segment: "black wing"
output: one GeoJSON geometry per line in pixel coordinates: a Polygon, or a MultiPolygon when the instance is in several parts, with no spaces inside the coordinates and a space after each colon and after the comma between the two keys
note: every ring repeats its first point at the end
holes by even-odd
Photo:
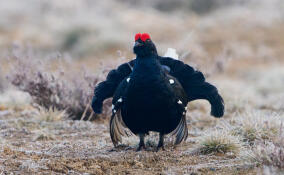
{"type": "MultiPolygon", "coordinates": [[[[224,112],[224,103],[222,97],[220,96],[216,87],[205,81],[204,75],[200,72],[195,70],[188,65],[180,61],[167,57],[159,57],[161,64],[165,66],[169,74],[177,78],[182,85],[186,92],[188,97],[188,101],[192,101],[198,99],[205,99],[209,101],[211,105],[211,115],[216,116],[214,117],[219,117],[223,116],[224,112]]],[[[108,98],[113,96],[116,89],[122,80],[126,77],[132,72],[131,68],[134,64],[135,60],[129,62],[121,65],[116,69],[110,71],[108,75],[106,80],[98,84],[94,92],[94,96],[92,102],[92,107],[95,113],[102,113],[102,105],[104,100],[108,98]]]]}
{"type": "Polygon", "coordinates": [[[95,113],[101,113],[102,111],[102,109],[103,101],[108,98],[112,97],[116,89],[122,80],[131,73],[133,64],[135,60],[130,61],[121,65],[116,69],[111,70],[108,74],[106,80],[100,83],[95,87],[93,100],[92,101],[92,107],[95,113]]]}
{"type": "Polygon", "coordinates": [[[185,64],[181,61],[177,60],[167,57],[159,57],[159,59],[162,65],[168,66],[170,69],[170,74],[179,80],[186,92],[188,97],[188,101],[191,101],[199,99],[204,99],[208,100],[211,105],[211,115],[215,116],[216,117],[222,117],[224,113],[224,102],[222,98],[219,94],[217,88],[211,84],[205,81],[205,79],[204,75],[200,72],[195,70],[190,66],[186,64],[185,64]]]}

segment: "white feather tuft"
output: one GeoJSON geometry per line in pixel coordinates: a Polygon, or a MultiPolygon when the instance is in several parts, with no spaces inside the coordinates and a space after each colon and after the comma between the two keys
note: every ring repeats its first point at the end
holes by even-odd
{"type": "Polygon", "coordinates": [[[170,48],[169,47],[164,55],[164,57],[170,57],[174,59],[179,60],[179,56],[176,52],[176,49],[170,48]]]}

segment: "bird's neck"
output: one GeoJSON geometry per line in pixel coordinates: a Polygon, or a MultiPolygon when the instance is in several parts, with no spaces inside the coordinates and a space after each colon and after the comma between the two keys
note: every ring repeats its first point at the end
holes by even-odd
{"type": "Polygon", "coordinates": [[[155,52],[147,51],[142,51],[136,54],[138,56],[135,58],[141,58],[142,59],[147,58],[151,58],[156,57],[159,55],[155,52]]]}
{"type": "Polygon", "coordinates": [[[152,74],[156,74],[161,72],[161,66],[158,59],[156,55],[152,55],[152,56],[145,57],[141,57],[137,56],[136,61],[134,68],[134,72],[136,70],[139,72],[143,72],[152,74]]]}
{"type": "Polygon", "coordinates": [[[150,55],[148,56],[137,56],[136,58],[136,62],[139,66],[140,64],[142,65],[147,64],[154,65],[159,64],[158,59],[159,58],[155,55],[150,55]]]}

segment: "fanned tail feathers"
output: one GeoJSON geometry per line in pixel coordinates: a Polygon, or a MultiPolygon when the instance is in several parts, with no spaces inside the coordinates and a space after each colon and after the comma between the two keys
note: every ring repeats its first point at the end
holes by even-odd
{"type": "Polygon", "coordinates": [[[122,137],[120,136],[130,136],[131,134],[126,129],[126,127],[122,119],[121,114],[121,110],[119,110],[115,113],[113,112],[111,117],[110,124],[110,133],[111,139],[115,147],[120,143],[122,142],[122,137]]]}
{"type": "Polygon", "coordinates": [[[175,141],[175,145],[177,145],[181,143],[181,142],[186,140],[188,136],[188,130],[186,121],[186,117],[187,116],[183,115],[178,126],[177,127],[174,131],[172,131],[171,135],[176,137],[175,141]]]}

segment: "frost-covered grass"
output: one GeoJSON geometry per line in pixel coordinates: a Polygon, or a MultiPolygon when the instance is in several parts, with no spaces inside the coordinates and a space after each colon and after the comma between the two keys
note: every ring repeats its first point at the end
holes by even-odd
{"type": "Polygon", "coordinates": [[[284,149],[283,142],[284,138],[283,135],[279,136],[278,134],[277,140],[265,142],[261,142],[257,144],[253,150],[255,158],[255,160],[261,165],[265,164],[263,165],[271,166],[275,167],[283,171],[284,171],[284,149]]]}
{"type": "Polygon", "coordinates": [[[198,149],[201,154],[210,154],[223,153],[221,154],[229,153],[238,154],[243,147],[243,144],[240,138],[235,136],[231,135],[229,131],[225,130],[207,130],[209,131],[205,131],[205,135],[200,137],[198,143],[199,146],[198,149]]]}
{"type": "Polygon", "coordinates": [[[61,111],[60,111],[55,108],[50,107],[49,109],[41,108],[40,107],[39,114],[37,116],[39,119],[40,120],[48,122],[56,121],[65,120],[69,117],[68,116],[65,110],[61,111]]]}
{"type": "MultiPolygon", "coordinates": [[[[151,173],[143,167],[151,167],[156,172],[173,172],[177,173],[192,172],[212,172],[233,174],[234,172],[251,173],[269,171],[279,171],[283,170],[282,159],[283,145],[281,141],[283,134],[282,124],[283,118],[283,111],[279,108],[275,108],[274,104],[280,103],[277,98],[278,93],[268,93],[264,95],[258,90],[260,82],[242,78],[238,73],[234,76],[221,74],[213,74],[208,80],[220,86],[220,92],[224,97],[227,110],[223,119],[216,119],[208,115],[210,108],[207,102],[201,101],[190,103],[187,114],[189,133],[189,139],[174,149],[170,138],[165,139],[166,150],[157,153],[153,152],[158,140],[157,135],[152,134],[146,138],[148,150],[139,153],[135,152],[139,140],[135,135],[124,139],[122,144],[114,150],[110,138],[108,128],[108,118],[101,123],[97,121],[92,123],[87,121],[74,121],[67,119],[64,110],[58,110],[54,108],[43,108],[33,104],[30,100],[22,102],[21,109],[10,104],[17,104],[16,93],[9,92],[1,104],[0,117],[1,140],[0,145],[4,152],[2,160],[10,162],[0,167],[6,171],[12,171],[31,172],[39,170],[43,172],[59,172],[68,173],[71,167],[74,172],[104,173],[111,174],[111,171],[124,173],[129,172],[136,172],[139,167],[139,173],[151,173]],[[9,159],[16,154],[20,159],[9,159]],[[228,83],[233,79],[235,83],[228,83]],[[262,108],[265,103],[266,108],[262,108]],[[30,162],[21,160],[31,160],[30,162]],[[10,98],[14,99],[9,102],[10,98]],[[255,83],[247,83],[253,81],[255,83]]],[[[260,72],[259,77],[265,69],[253,70],[249,73],[259,78],[254,71],[260,72]]],[[[267,86],[263,92],[273,91],[276,86],[267,86]]],[[[272,74],[281,75],[283,69],[276,69],[272,74]]],[[[261,84],[266,81],[270,82],[272,78],[262,79],[261,84]]],[[[265,64],[266,68],[270,66],[265,64]]]]}
{"type": "Polygon", "coordinates": [[[278,137],[281,132],[282,132],[281,128],[283,124],[284,118],[283,116],[280,116],[276,114],[270,113],[266,114],[262,111],[263,112],[257,111],[248,111],[240,115],[237,115],[233,118],[231,122],[236,126],[233,131],[234,135],[239,135],[243,137],[245,141],[249,142],[250,144],[254,144],[255,141],[260,140],[273,140],[278,137]]]}
{"type": "Polygon", "coordinates": [[[233,1],[213,0],[210,6],[201,6],[204,1],[189,1],[177,0],[175,5],[168,1],[119,1],[109,0],[97,2],[72,0],[67,3],[63,1],[47,0],[40,1],[30,0],[24,1],[13,0],[0,2],[0,121],[0,173],[7,174],[14,172],[22,174],[44,173],[49,174],[84,174],[194,174],[283,174],[283,139],[284,83],[283,57],[284,53],[283,20],[283,0],[241,1],[233,1]],[[176,48],[180,59],[204,72],[208,81],[217,86],[225,102],[226,110],[224,118],[218,119],[211,117],[209,103],[204,101],[193,102],[188,105],[187,120],[189,132],[188,140],[177,147],[173,147],[170,136],[165,139],[166,151],[154,152],[158,139],[157,134],[151,133],[146,139],[147,151],[135,152],[139,140],[135,135],[123,139],[123,143],[114,150],[110,139],[108,126],[110,100],[105,102],[103,115],[97,115],[95,121],[73,121],[72,118],[88,120],[92,114],[89,106],[95,84],[104,79],[109,70],[134,57],[131,52],[133,37],[136,32],[149,32],[161,55],[169,48],[176,48]],[[205,14],[199,11],[208,8],[205,14]]]}

